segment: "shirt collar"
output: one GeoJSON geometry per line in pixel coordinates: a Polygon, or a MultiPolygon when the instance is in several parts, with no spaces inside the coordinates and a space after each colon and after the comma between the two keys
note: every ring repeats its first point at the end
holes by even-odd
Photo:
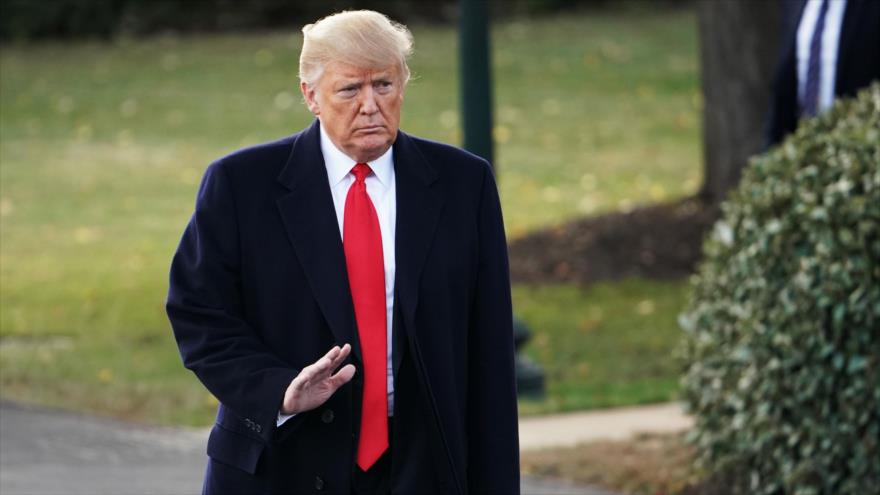
{"type": "MultiPolygon", "coordinates": [[[[356,161],[348,156],[336,147],[322,126],[319,126],[320,130],[321,144],[321,149],[328,175],[328,177],[331,187],[335,187],[349,174],[356,163],[356,161]]],[[[373,161],[367,162],[375,176],[384,187],[389,186],[393,172],[393,145],[381,156],[373,161]]]]}

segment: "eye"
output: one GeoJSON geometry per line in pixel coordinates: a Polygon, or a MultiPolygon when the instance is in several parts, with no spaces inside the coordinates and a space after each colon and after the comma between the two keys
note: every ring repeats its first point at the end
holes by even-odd
{"type": "Polygon", "coordinates": [[[346,86],[337,91],[337,92],[341,97],[345,97],[345,98],[354,96],[356,94],[357,90],[357,86],[346,86]]]}
{"type": "Polygon", "coordinates": [[[386,94],[392,90],[393,84],[391,81],[385,80],[381,80],[374,82],[374,87],[376,91],[381,93],[386,94]]]}

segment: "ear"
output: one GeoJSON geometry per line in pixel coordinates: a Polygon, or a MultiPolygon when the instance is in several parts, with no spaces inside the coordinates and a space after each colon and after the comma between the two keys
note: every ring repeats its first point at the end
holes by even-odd
{"type": "Polygon", "coordinates": [[[305,82],[301,82],[300,88],[307,106],[312,113],[316,116],[320,114],[320,109],[316,97],[316,90],[305,82]]]}

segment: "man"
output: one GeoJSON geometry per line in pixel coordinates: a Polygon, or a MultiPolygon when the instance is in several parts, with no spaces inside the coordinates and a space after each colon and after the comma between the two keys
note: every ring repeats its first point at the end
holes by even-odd
{"type": "Polygon", "coordinates": [[[873,0],[782,0],[783,39],[780,61],[773,87],[770,114],[767,127],[767,143],[771,146],[777,144],[788,134],[794,131],[800,118],[812,116],[830,107],[836,97],[852,96],[875,80],[880,80],[880,2],[873,0]]]}
{"type": "Polygon", "coordinates": [[[510,294],[505,237],[496,187],[487,162],[460,149],[410,136],[398,130],[412,41],[408,29],[373,11],[356,11],[332,15],[305,27],[300,64],[301,92],[316,122],[296,135],[229,154],[209,166],[199,190],[195,210],[172,263],[167,309],[184,363],[221,402],[208,445],[209,463],[204,482],[204,493],[517,493],[519,489],[517,424],[510,294]]]}

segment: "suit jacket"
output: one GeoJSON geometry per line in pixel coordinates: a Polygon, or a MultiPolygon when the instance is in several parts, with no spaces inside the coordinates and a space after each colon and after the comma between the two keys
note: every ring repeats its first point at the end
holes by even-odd
{"type": "MultiPolygon", "coordinates": [[[[334,345],[353,344],[350,360],[360,371],[361,357],[341,240],[320,146],[319,121],[296,135],[233,153],[209,165],[199,189],[194,215],[187,226],[171,266],[167,310],[184,363],[221,402],[208,445],[210,462],[205,491],[216,482],[233,491],[252,493],[300,493],[314,491],[349,493],[358,435],[362,376],[358,373],[320,408],[299,414],[277,429],[276,417],[285,389],[301,368],[317,360],[334,345]]],[[[518,441],[511,305],[506,243],[496,187],[488,162],[460,149],[399,133],[393,146],[397,186],[396,269],[394,320],[395,411],[392,478],[394,490],[409,493],[517,493],[519,489],[518,441]]]]}
{"type": "MultiPolygon", "coordinates": [[[[873,0],[847,0],[841,27],[835,79],[835,97],[852,96],[875,80],[880,80],[880,2],[873,0]]],[[[780,59],[773,85],[770,110],[767,124],[766,139],[768,147],[777,144],[788,134],[796,129],[800,115],[798,96],[796,42],[797,33],[806,0],[782,0],[782,37],[780,59]]]]}

